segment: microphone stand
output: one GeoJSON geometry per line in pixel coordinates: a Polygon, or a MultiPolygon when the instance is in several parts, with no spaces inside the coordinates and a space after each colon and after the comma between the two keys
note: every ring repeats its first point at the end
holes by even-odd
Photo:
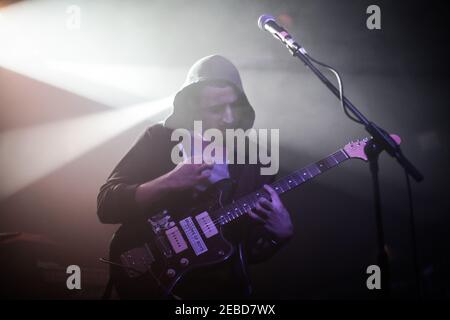
{"type": "MultiPolygon", "coordinates": [[[[376,220],[377,238],[377,246],[378,252],[377,257],[378,265],[381,271],[381,298],[388,298],[390,294],[390,271],[389,260],[386,252],[382,219],[381,206],[380,187],[378,177],[379,168],[378,161],[379,154],[383,151],[394,157],[407,174],[411,176],[415,181],[419,182],[423,180],[423,176],[403,154],[398,144],[392,139],[388,133],[373,122],[368,120],[346,97],[342,95],[343,103],[355,116],[364,126],[367,132],[373,136],[367,145],[365,150],[368,157],[373,184],[374,204],[376,220]]],[[[294,57],[299,58],[325,85],[339,100],[340,98],[340,92],[321,72],[309,59],[304,48],[292,41],[286,42],[282,41],[286,46],[294,57]]]]}

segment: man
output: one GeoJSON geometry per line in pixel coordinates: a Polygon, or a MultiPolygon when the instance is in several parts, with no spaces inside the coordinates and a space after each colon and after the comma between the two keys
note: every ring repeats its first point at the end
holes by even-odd
{"type": "MultiPolygon", "coordinates": [[[[248,129],[252,127],[255,117],[255,113],[244,92],[239,72],[231,62],[219,55],[212,55],[201,59],[194,64],[189,72],[185,83],[174,99],[174,111],[164,124],[156,124],[147,130],[114,169],[107,181],[101,188],[98,197],[98,215],[101,222],[123,224],[116,234],[127,234],[123,237],[133,238],[142,232],[147,219],[161,210],[180,205],[186,208],[196,206],[201,193],[216,182],[228,181],[226,191],[235,199],[264,186],[270,200],[263,197],[259,199],[254,209],[238,224],[225,228],[224,233],[235,249],[233,256],[220,265],[193,272],[184,277],[175,288],[174,293],[183,298],[243,298],[251,295],[251,288],[247,273],[247,264],[266,260],[276,252],[280,246],[293,236],[293,226],[289,214],[275,191],[267,185],[274,180],[274,176],[261,176],[259,165],[239,164],[191,164],[184,162],[177,165],[170,159],[173,148],[177,146],[178,141],[171,141],[171,134],[174,129],[181,128],[192,130],[194,121],[202,121],[203,130],[214,128],[223,132],[227,129],[248,129]]],[[[124,285],[117,281],[116,288],[122,298],[145,298],[147,293],[144,282],[140,281],[124,285]]],[[[112,268],[112,273],[119,273],[117,266],[112,268]]],[[[119,274],[119,278],[125,275],[119,274]]]]}

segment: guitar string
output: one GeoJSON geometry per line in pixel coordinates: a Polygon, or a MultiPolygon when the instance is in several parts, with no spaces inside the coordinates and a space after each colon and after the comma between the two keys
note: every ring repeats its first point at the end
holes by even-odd
{"type": "MultiPolygon", "coordinates": [[[[222,210],[227,211],[225,214],[221,215],[217,218],[212,219],[211,222],[206,224],[207,226],[213,224],[216,226],[221,225],[221,221],[225,219],[225,223],[228,223],[246,214],[257,206],[253,204],[253,200],[249,199],[249,201],[237,200],[243,202],[248,202],[251,204],[247,210],[238,205],[235,206],[234,210],[224,210],[226,207],[218,209],[217,211],[222,210]],[[236,210],[236,206],[239,210],[237,217],[230,216],[230,213],[236,210]],[[227,217],[228,219],[230,221],[227,221],[227,217]],[[242,212],[243,209],[243,214],[242,212]]],[[[259,193],[264,194],[264,189],[261,189],[261,191],[256,191],[248,195],[241,198],[242,199],[246,198],[254,198],[259,193]]],[[[295,174],[295,172],[271,184],[273,186],[279,183],[283,180],[288,179],[288,177],[295,181],[295,179],[291,177],[295,174]]],[[[293,187],[294,188],[314,177],[309,173],[310,177],[306,180],[303,180],[293,187]]],[[[291,190],[293,188],[289,188],[284,190],[280,186],[281,190],[281,193],[291,190]]],[[[233,207],[232,204],[227,207],[233,207]]],[[[290,184],[285,184],[288,185],[290,184]]]]}
{"type": "MultiPolygon", "coordinates": [[[[284,177],[269,185],[274,186],[282,181],[287,179],[295,174],[299,174],[305,170],[309,175],[308,179],[300,181],[294,188],[298,186],[315,177],[315,175],[312,175],[307,168],[314,164],[315,166],[318,163],[323,162],[327,159],[331,158],[337,163],[329,166],[327,170],[341,163],[349,158],[343,150],[339,148],[339,150],[320,161],[311,164],[284,177]],[[345,154],[345,158],[339,162],[335,156],[339,153],[345,154]]],[[[230,210],[223,215],[221,215],[217,218],[211,219],[211,222],[205,224],[207,226],[211,225],[211,223],[215,226],[220,226],[223,219],[225,219],[225,224],[230,222],[246,214],[254,208],[244,209],[244,213],[241,213],[242,207],[241,209],[239,205],[239,216],[230,218],[230,213],[235,210],[230,210]],[[229,221],[228,221],[223,217],[226,215],[229,221]]],[[[253,198],[255,194],[259,194],[256,190],[255,192],[241,198],[253,198]]],[[[289,183],[287,183],[288,189],[286,190],[282,190],[281,193],[293,189],[289,187],[289,183]]],[[[225,208],[221,208],[215,211],[223,210],[225,208]]],[[[247,201],[249,202],[253,204],[253,201],[247,201]]],[[[261,190],[262,192],[266,192],[262,189],[261,190]]],[[[292,180],[296,180],[292,178],[292,180]]],[[[302,175],[299,176],[302,177],[302,175]]],[[[227,205],[232,206],[233,205],[227,205]]]]}

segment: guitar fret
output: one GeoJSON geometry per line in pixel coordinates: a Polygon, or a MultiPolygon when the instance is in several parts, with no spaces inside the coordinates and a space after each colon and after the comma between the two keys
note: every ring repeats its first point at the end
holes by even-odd
{"type": "Polygon", "coordinates": [[[300,171],[302,179],[305,181],[310,179],[312,177],[309,174],[309,173],[305,167],[302,171],[300,171]]]}
{"type": "Polygon", "coordinates": [[[285,191],[289,191],[291,188],[287,180],[286,179],[282,179],[282,183],[285,191]]]}
{"type": "Polygon", "coordinates": [[[330,157],[329,158],[333,160],[335,162],[335,166],[337,164],[339,164],[339,163],[335,157],[333,156],[335,155],[330,155],[330,157]]]}
{"type": "Polygon", "coordinates": [[[286,177],[287,183],[290,188],[296,187],[298,184],[295,178],[291,175],[290,175],[286,177]]]}
{"type": "Polygon", "coordinates": [[[302,184],[304,181],[304,180],[301,174],[297,171],[292,174],[295,175],[297,180],[298,180],[298,184],[302,184]]]}
{"type": "Polygon", "coordinates": [[[266,198],[266,199],[268,198],[266,194],[261,191],[259,191],[255,193],[256,201],[255,199],[255,204],[256,206],[256,202],[260,199],[258,198],[266,198]]]}
{"type": "Polygon", "coordinates": [[[328,167],[328,166],[324,160],[323,160],[316,162],[316,165],[317,167],[320,171],[322,173],[329,168],[328,167]]]}
{"type": "Polygon", "coordinates": [[[344,161],[348,159],[348,157],[342,149],[340,150],[335,153],[337,155],[335,156],[339,161],[340,162],[344,161]]]}
{"type": "Polygon", "coordinates": [[[333,168],[335,164],[334,160],[333,162],[331,158],[327,157],[325,160],[327,166],[327,170],[333,168]]]}
{"type": "Polygon", "coordinates": [[[249,202],[247,198],[248,197],[245,197],[237,201],[240,207],[242,207],[243,211],[246,212],[246,211],[249,207],[248,202],[249,202]]]}
{"type": "Polygon", "coordinates": [[[308,166],[308,169],[312,176],[313,177],[321,173],[321,172],[317,166],[315,165],[317,164],[310,164],[312,165],[308,166]]]}
{"type": "Polygon", "coordinates": [[[243,214],[242,213],[239,206],[235,205],[234,212],[237,216],[238,217],[239,217],[243,214]]]}
{"type": "Polygon", "coordinates": [[[255,195],[253,193],[247,196],[246,197],[246,201],[245,201],[247,205],[248,210],[249,209],[254,208],[256,203],[255,199],[255,195]]]}
{"type": "Polygon", "coordinates": [[[281,181],[277,183],[278,184],[273,185],[274,190],[278,193],[281,193],[284,192],[283,188],[281,186],[281,181]],[[281,192],[280,191],[281,189],[281,192]]]}
{"type": "Polygon", "coordinates": [[[241,209],[239,205],[235,203],[233,203],[234,207],[234,212],[239,218],[242,214],[241,209]]]}

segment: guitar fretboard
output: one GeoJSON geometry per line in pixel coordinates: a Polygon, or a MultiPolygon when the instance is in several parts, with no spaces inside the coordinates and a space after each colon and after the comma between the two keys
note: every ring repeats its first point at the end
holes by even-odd
{"type": "MultiPolygon", "coordinates": [[[[301,169],[295,171],[271,184],[272,187],[279,195],[293,189],[343,162],[349,158],[349,157],[342,148],[336,152],[317,162],[311,164],[301,169]]],[[[218,217],[217,224],[224,225],[242,216],[255,207],[259,198],[263,197],[270,200],[269,194],[262,188],[241,198],[240,198],[232,203],[217,210],[214,215],[218,217]]]]}

